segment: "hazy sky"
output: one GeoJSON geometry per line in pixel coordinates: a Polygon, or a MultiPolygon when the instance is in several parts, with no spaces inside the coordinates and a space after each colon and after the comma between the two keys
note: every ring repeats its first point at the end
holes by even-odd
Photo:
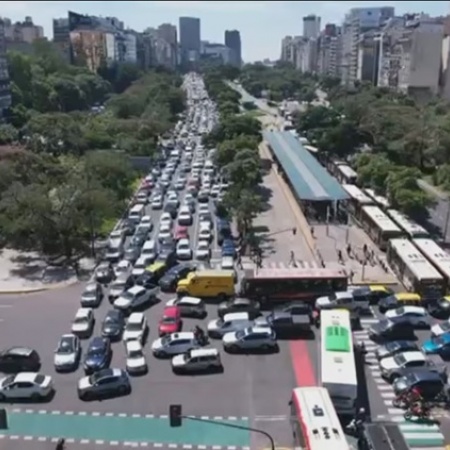
{"type": "Polygon", "coordinates": [[[25,16],[32,16],[35,23],[43,26],[47,37],[52,37],[52,18],[65,17],[68,10],[83,14],[114,16],[125,22],[125,25],[138,31],[167,22],[178,25],[178,16],[192,16],[201,18],[201,39],[217,42],[223,42],[225,29],[238,29],[241,33],[244,61],[260,60],[265,58],[278,59],[281,49],[281,39],[286,35],[297,35],[302,33],[302,17],[311,13],[321,16],[323,25],[330,22],[339,24],[346,12],[352,7],[377,6],[394,6],[398,15],[410,12],[424,12],[434,16],[450,14],[450,1],[396,1],[390,2],[368,1],[203,1],[38,1],[0,1],[0,14],[13,20],[23,20],[25,16]]]}

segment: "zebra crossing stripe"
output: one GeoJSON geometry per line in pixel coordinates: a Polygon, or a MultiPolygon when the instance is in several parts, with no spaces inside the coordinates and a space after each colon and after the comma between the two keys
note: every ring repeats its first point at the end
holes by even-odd
{"type": "Polygon", "coordinates": [[[407,422],[403,421],[398,423],[399,428],[408,445],[412,448],[424,448],[444,446],[445,442],[445,438],[437,424],[430,424],[407,422]]]}

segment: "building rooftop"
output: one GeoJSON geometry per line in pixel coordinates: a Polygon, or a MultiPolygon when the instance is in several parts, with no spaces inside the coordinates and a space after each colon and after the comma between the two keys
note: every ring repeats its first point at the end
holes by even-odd
{"type": "Polygon", "coordinates": [[[265,131],[263,134],[264,138],[269,144],[287,176],[297,195],[300,200],[321,201],[331,201],[344,200],[350,197],[335,178],[331,176],[310,152],[308,152],[295,136],[289,131],[280,132],[270,131],[265,131]]]}

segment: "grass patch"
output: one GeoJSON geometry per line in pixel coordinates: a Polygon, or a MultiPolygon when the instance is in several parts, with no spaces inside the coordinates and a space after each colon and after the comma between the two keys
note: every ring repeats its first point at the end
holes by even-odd
{"type": "Polygon", "coordinates": [[[251,117],[253,118],[257,118],[263,115],[265,115],[266,114],[258,109],[254,109],[256,110],[246,111],[241,115],[251,117]]]}

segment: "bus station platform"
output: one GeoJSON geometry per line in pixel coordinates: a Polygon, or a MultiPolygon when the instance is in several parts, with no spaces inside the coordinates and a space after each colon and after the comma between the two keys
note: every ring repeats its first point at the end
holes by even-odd
{"type": "Polygon", "coordinates": [[[278,163],[280,165],[296,195],[298,200],[316,202],[323,201],[334,202],[342,200],[347,200],[349,196],[336,179],[328,173],[326,169],[322,166],[312,154],[306,150],[297,138],[290,131],[263,131],[263,137],[268,143],[272,152],[278,163]]]}

